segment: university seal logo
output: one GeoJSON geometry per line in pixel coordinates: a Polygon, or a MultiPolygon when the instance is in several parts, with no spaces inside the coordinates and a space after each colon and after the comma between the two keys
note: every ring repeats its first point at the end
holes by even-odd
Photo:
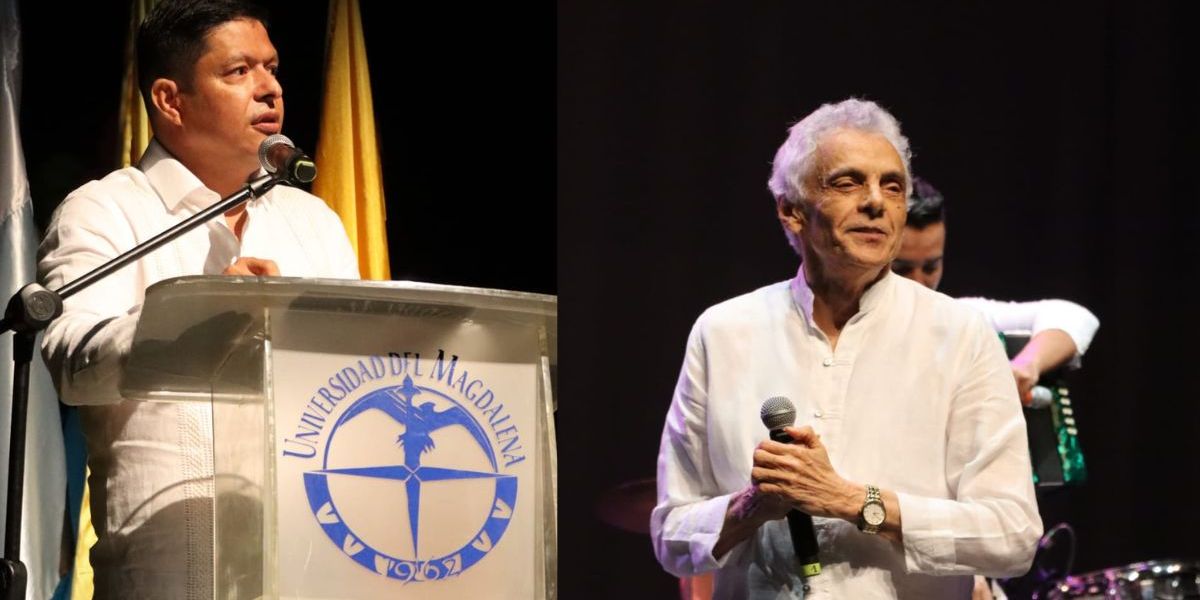
{"type": "Polygon", "coordinates": [[[454,362],[450,363],[448,376],[442,354],[437,362],[442,369],[429,377],[449,386],[421,387],[406,373],[401,384],[376,387],[349,404],[328,430],[319,468],[304,471],[303,481],[309,507],[326,536],[356,563],[381,575],[407,582],[440,580],[460,574],[479,562],[501,541],[516,508],[518,477],[500,471],[513,458],[502,449],[499,461],[487,426],[495,436],[500,405],[490,410],[480,409],[481,397],[492,403],[490,390],[483,396],[473,391],[481,382],[474,380],[469,387],[465,370],[460,381],[453,380],[454,362]],[[386,507],[386,518],[404,520],[387,531],[404,531],[402,540],[384,540],[379,527],[363,526],[368,520],[353,513],[362,503],[339,491],[339,482],[348,478],[386,483],[370,489],[386,490],[369,501],[386,507]],[[340,446],[378,448],[379,464],[345,466],[336,459],[340,446]],[[363,438],[353,424],[362,419],[384,420],[397,435],[363,438]],[[453,515],[453,522],[470,524],[452,531],[423,527],[422,515],[430,511],[453,515]],[[471,409],[481,412],[484,421],[477,420],[471,409]],[[473,501],[460,503],[455,500],[469,497],[473,501]],[[464,453],[477,459],[462,461],[464,453]]]}

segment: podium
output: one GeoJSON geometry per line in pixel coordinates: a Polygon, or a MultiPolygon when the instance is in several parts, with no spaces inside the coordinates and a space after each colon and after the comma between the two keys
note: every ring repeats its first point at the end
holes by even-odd
{"type": "Polygon", "coordinates": [[[215,598],[430,598],[556,598],[556,461],[553,413],[556,382],[557,308],[554,296],[408,282],[196,276],[170,279],[149,287],[121,386],[124,397],[137,401],[210,403],[213,439],[213,589],[215,598]]]}

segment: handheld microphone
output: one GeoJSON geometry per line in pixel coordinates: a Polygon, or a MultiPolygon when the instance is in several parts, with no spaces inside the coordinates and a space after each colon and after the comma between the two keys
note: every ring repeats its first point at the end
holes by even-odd
{"type": "Polygon", "coordinates": [[[313,181],[317,174],[315,163],[287,137],[281,134],[275,134],[264,139],[260,146],[258,153],[260,164],[268,173],[292,182],[308,183],[313,181]]]}
{"type": "Polygon", "coordinates": [[[1041,409],[1049,407],[1054,398],[1054,394],[1050,389],[1043,386],[1037,385],[1032,388],[1030,392],[1030,401],[1029,408],[1034,409],[1041,409]]]}
{"type": "MultiPolygon", "coordinates": [[[[787,514],[789,528],[795,553],[801,567],[801,572],[806,578],[820,574],[821,570],[818,547],[811,516],[794,509],[787,514]]],[[[793,425],[795,418],[795,408],[787,397],[778,396],[767,399],[762,405],[760,414],[763,424],[769,429],[771,440],[783,443],[793,443],[791,436],[784,431],[785,427],[793,425]]]]}

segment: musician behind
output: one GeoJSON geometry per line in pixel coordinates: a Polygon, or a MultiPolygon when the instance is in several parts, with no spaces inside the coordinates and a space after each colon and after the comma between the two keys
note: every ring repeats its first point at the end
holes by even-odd
{"type": "MultiPolygon", "coordinates": [[[[1031,401],[1031,391],[1043,374],[1065,366],[1078,367],[1099,326],[1098,318],[1083,306],[1066,300],[1054,299],[1024,302],[1009,302],[976,297],[965,297],[957,300],[982,312],[996,331],[1001,333],[1026,332],[1031,336],[1028,342],[1010,362],[1021,400],[1027,407],[1031,401]]],[[[903,231],[900,250],[891,265],[894,272],[936,291],[944,273],[944,251],[947,232],[945,203],[942,194],[927,181],[914,175],[912,193],[908,199],[907,221],[903,231]]]]}

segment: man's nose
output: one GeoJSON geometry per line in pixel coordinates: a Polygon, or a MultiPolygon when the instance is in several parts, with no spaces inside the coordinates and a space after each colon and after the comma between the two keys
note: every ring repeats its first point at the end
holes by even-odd
{"type": "Polygon", "coordinates": [[[860,204],[860,209],[869,216],[873,218],[877,218],[883,214],[884,206],[884,196],[883,191],[878,184],[867,185],[864,196],[860,204]]]}
{"type": "Polygon", "coordinates": [[[274,100],[281,98],[282,94],[282,87],[275,74],[265,67],[259,67],[259,74],[257,82],[256,99],[269,103],[274,100]]]}

